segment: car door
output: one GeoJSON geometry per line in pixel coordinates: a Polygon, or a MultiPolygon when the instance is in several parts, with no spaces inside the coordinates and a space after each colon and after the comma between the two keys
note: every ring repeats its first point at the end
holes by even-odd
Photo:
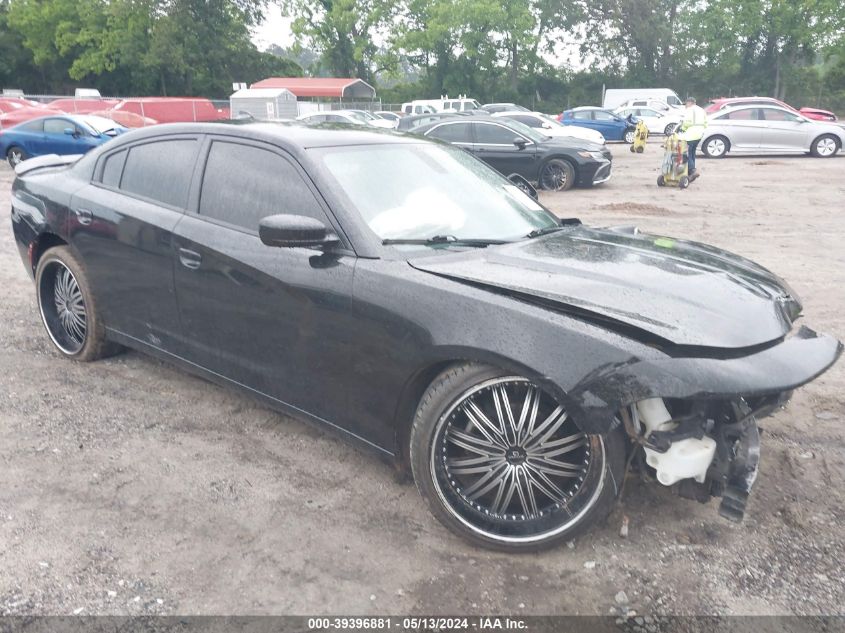
{"type": "Polygon", "coordinates": [[[84,153],[93,145],[85,142],[85,136],[91,136],[79,129],[74,122],[63,118],[49,118],[44,120],[42,144],[39,150],[39,154],[56,154],[63,155],[79,153],[84,153]],[[67,134],[65,130],[72,130],[74,134],[67,134]]]}
{"type": "Polygon", "coordinates": [[[175,136],[165,140],[147,141],[106,153],[99,158],[92,181],[75,193],[71,199],[68,232],[71,245],[80,253],[103,315],[106,327],[151,345],[180,353],[182,339],[173,283],[172,232],[187,205],[199,148],[199,139],[195,136],[175,136]]]}
{"type": "Polygon", "coordinates": [[[747,151],[755,151],[760,149],[762,141],[763,131],[766,124],[759,108],[749,107],[726,112],[715,119],[716,126],[720,127],[730,141],[732,150],[747,151]]]}
{"type": "Polygon", "coordinates": [[[477,121],[472,123],[476,155],[502,174],[506,176],[518,174],[531,181],[537,181],[537,147],[530,139],[503,125],[490,121],[477,121]],[[517,139],[521,139],[525,143],[519,147],[513,142],[517,139]]]}
{"type": "Polygon", "coordinates": [[[601,132],[608,140],[622,140],[626,126],[622,120],[611,113],[601,110],[591,110],[594,123],[594,128],[601,132]]]}
{"type": "Polygon", "coordinates": [[[329,254],[305,248],[280,248],[263,245],[257,231],[262,217],[279,214],[306,215],[337,229],[325,205],[298,163],[280,149],[260,143],[214,136],[208,142],[201,183],[195,199],[174,232],[175,284],[180,316],[191,360],[219,375],[292,406],[330,420],[344,417],[335,408],[342,397],[325,398],[325,387],[342,389],[348,347],[356,338],[343,316],[348,313],[355,259],[350,249],[338,249],[329,254]]]}
{"type": "Polygon", "coordinates": [[[762,131],[760,146],[762,150],[808,151],[811,139],[807,138],[808,123],[799,116],[780,108],[768,107],[762,107],[758,110],[762,112],[765,125],[762,131]]]}

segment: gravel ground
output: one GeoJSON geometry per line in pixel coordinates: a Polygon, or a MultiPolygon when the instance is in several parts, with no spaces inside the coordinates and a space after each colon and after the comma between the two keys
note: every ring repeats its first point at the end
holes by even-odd
{"type": "MultiPolygon", "coordinates": [[[[0,555],[0,614],[445,614],[470,613],[557,614],[845,614],[845,429],[845,362],[799,392],[787,409],[764,422],[762,469],[743,524],[721,520],[715,506],[678,499],[661,487],[630,480],[623,506],[590,535],[546,554],[509,556],[473,548],[446,531],[428,514],[414,487],[396,479],[390,466],[320,431],[135,352],[87,365],[63,361],[52,349],[36,315],[33,287],[18,257],[5,216],[0,231],[0,555]],[[627,539],[619,535],[624,515],[630,523],[627,539]]],[[[652,143],[641,156],[617,144],[614,179],[599,188],[543,196],[543,202],[563,216],[578,216],[591,224],[635,224],[648,231],[709,242],[750,257],[784,276],[804,300],[807,325],[845,339],[845,156],[824,160],[801,157],[732,158],[701,162],[702,177],[686,192],[655,187],[661,149],[652,143]]],[[[0,208],[7,210],[11,169],[0,165],[0,208]]]]}

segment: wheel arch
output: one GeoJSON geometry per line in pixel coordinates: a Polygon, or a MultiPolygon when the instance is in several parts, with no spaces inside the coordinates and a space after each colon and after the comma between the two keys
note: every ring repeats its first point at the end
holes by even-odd
{"type": "Polygon", "coordinates": [[[410,473],[410,435],[415,413],[427,390],[439,375],[456,365],[465,364],[480,364],[498,368],[504,372],[525,377],[546,390],[565,405],[568,409],[572,404],[561,387],[520,361],[487,350],[465,350],[444,350],[440,356],[429,359],[411,374],[402,389],[396,405],[393,418],[394,428],[394,454],[397,467],[400,471],[410,473]]]}
{"type": "Polygon", "coordinates": [[[57,246],[68,246],[68,242],[54,232],[46,231],[39,234],[30,245],[29,250],[30,265],[34,275],[40,260],[46,251],[57,246]]]}

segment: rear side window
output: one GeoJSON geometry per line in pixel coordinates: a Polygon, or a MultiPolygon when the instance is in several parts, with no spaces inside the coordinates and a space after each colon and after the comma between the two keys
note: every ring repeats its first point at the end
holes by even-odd
{"type": "Polygon", "coordinates": [[[44,128],[44,120],[36,120],[19,126],[18,130],[24,130],[28,132],[43,132],[44,128]]]}
{"type": "Polygon", "coordinates": [[[326,218],[314,195],[299,172],[290,161],[271,151],[257,147],[216,140],[211,146],[204,173],[199,212],[202,216],[222,221],[257,233],[260,219],[277,214],[305,215],[326,222],[326,218]]]}
{"type": "Polygon", "coordinates": [[[151,142],[131,148],[126,159],[120,186],[122,191],[154,200],[170,206],[181,208],[186,206],[193,172],[197,155],[198,141],[191,139],[180,139],[151,142]]]}
{"type": "Polygon", "coordinates": [[[456,123],[438,126],[427,135],[441,140],[449,142],[471,143],[470,126],[468,123],[456,123]]]}
{"type": "Polygon", "coordinates": [[[109,155],[105,160],[102,173],[101,181],[103,185],[115,188],[119,186],[127,151],[125,150],[109,155]]]}

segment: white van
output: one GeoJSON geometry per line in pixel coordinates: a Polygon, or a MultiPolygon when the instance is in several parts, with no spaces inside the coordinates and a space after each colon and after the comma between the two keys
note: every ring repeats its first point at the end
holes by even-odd
{"type": "Polygon", "coordinates": [[[476,100],[462,95],[457,98],[451,98],[442,95],[440,99],[428,100],[416,100],[402,104],[402,112],[406,114],[419,114],[437,112],[456,111],[456,112],[472,110],[480,108],[480,103],[476,100]]]}
{"type": "Polygon", "coordinates": [[[606,89],[602,108],[609,110],[614,110],[629,101],[634,99],[641,100],[646,100],[650,99],[659,101],[673,107],[682,107],[683,103],[679,96],[672,90],[667,88],[652,88],[648,89],[606,89]]]}

